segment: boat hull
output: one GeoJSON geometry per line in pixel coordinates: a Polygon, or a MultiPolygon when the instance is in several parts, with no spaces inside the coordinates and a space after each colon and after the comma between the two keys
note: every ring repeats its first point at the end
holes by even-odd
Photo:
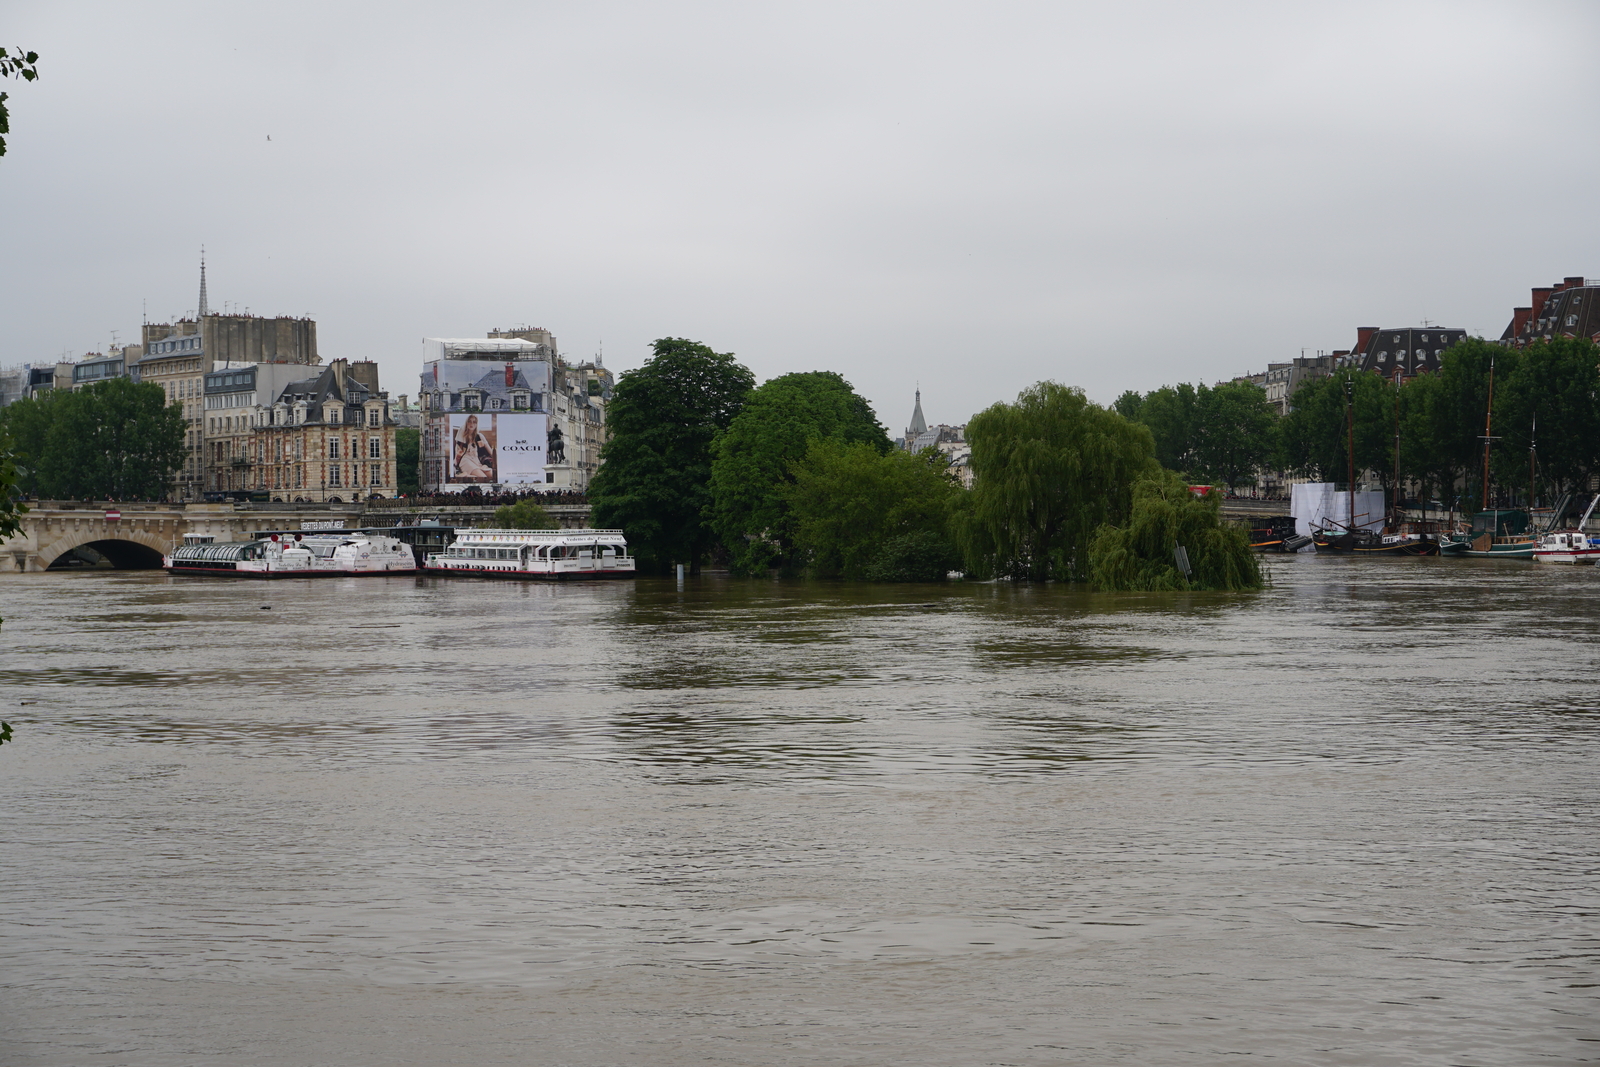
{"type": "Polygon", "coordinates": [[[555,572],[525,570],[484,566],[445,566],[429,565],[424,567],[422,573],[435,576],[542,581],[573,581],[635,578],[637,573],[633,570],[575,570],[555,572]]]}
{"type": "Polygon", "coordinates": [[[1359,556],[1434,556],[1439,554],[1441,546],[1435,541],[1412,541],[1383,545],[1341,545],[1334,541],[1317,541],[1316,552],[1320,554],[1359,556]]]}
{"type": "Polygon", "coordinates": [[[198,567],[174,566],[169,563],[162,568],[169,574],[205,577],[224,577],[258,579],[339,577],[386,577],[416,575],[421,571],[416,567],[381,570],[310,569],[301,568],[270,570],[221,567],[198,567]]]}

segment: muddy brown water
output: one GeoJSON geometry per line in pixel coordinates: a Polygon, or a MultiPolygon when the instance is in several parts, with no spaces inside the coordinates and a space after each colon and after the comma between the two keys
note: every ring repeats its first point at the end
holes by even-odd
{"type": "Polygon", "coordinates": [[[0,753],[0,1065],[385,1065],[1574,1064],[1600,1059],[1600,572],[1511,561],[1270,559],[1271,588],[1250,596],[1104,596],[1053,586],[860,587],[715,580],[545,586],[401,578],[244,583],[132,573],[19,576],[0,585],[0,713],[17,731],[0,753]]]}

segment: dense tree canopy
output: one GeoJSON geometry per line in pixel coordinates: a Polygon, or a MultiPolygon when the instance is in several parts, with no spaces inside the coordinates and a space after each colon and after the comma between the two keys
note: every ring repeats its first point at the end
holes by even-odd
{"type": "Polygon", "coordinates": [[[1504,353],[1496,367],[1493,432],[1499,438],[1494,451],[1493,474],[1497,484],[1528,491],[1530,445],[1537,445],[1537,492],[1548,496],[1585,489],[1591,475],[1600,470],[1600,348],[1588,340],[1560,339],[1529,345],[1507,367],[1504,353]]]}
{"type": "Polygon", "coordinates": [[[1099,525],[1125,522],[1131,507],[1131,487],[1136,478],[1157,469],[1150,429],[1087,400],[1080,390],[1045,381],[1022,393],[1015,404],[995,404],[972,418],[966,434],[972,450],[974,489],[960,531],[969,566],[975,572],[1019,577],[1083,580],[1089,576],[1088,546],[1099,525]]]}
{"type": "Polygon", "coordinates": [[[544,508],[530,500],[521,500],[512,504],[498,506],[494,513],[494,523],[497,528],[512,530],[534,530],[555,529],[559,526],[554,519],[544,508]]]}
{"type": "Polygon", "coordinates": [[[834,439],[845,444],[866,444],[879,453],[887,453],[891,443],[868,403],[841,376],[831,371],[788,374],[767,382],[749,394],[749,400],[715,444],[711,480],[716,528],[728,549],[734,570],[750,574],[772,567],[793,571],[805,565],[796,548],[796,521],[790,506],[790,488],[795,479],[794,470],[815,441],[834,439]]]}
{"type": "Polygon", "coordinates": [[[402,495],[416,495],[419,491],[420,429],[413,427],[399,427],[396,431],[395,451],[396,459],[397,492],[402,495]]]}
{"type": "Polygon", "coordinates": [[[185,424],[180,406],[167,404],[164,389],[152,383],[137,384],[127,378],[114,378],[74,391],[50,391],[39,397],[20,400],[0,410],[0,427],[15,443],[22,491],[42,498],[131,500],[163,498],[185,456],[185,424]]]}
{"type": "Polygon", "coordinates": [[[1259,588],[1262,583],[1260,568],[1240,527],[1221,521],[1220,495],[1195,496],[1184,479],[1168,470],[1143,476],[1134,484],[1131,514],[1125,525],[1100,527],[1090,548],[1091,580],[1098,589],[1127,591],[1180,590],[1237,590],[1259,588]],[[1180,570],[1176,549],[1183,548],[1190,572],[1180,570]]]}
{"type": "Polygon", "coordinates": [[[961,562],[949,530],[950,515],[962,491],[951,475],[947,457],[933,448],[914,453],[897,449],[885,453],[869,442],[848,443],[832,438],[813,441],[804,458],[792,466],[794,481],[787,493],[794,522],[796,547],[812,571],[818,575],[871,580],[941,580],[961,562]]]}
{"type": "Polygon", "coordinates": [[[1282,468],[1303,476],[1329,482],[1347,482],[1349,460],[1346,406],[1348,382],[1355,432],[1355,467],[1358,479],[1362,471],[1369,469],[1385,477],[1392,466],[1394,386],[1377,375],[1347,368],[1330,377],[1318,379],[1301,387],[1294,396],[1294,409],[1278,426],[1279,462],[1282,468]]]}
{"type": "Polygon", "coordinates": [[[716,436],[730,426],[754,384],[753,374],[730,354],[716,352],[702,344],[679,338],[662,338],[653,343],[653,355],[641,368],[622,373],[607,408],[609,439],[603,454],[604,462],[588,489],[596,526],[622,528],[642,568],[660,570],[682,562],[694,573],[714,542],[711,489],[712,445],[716,436]]]}
{"type": "Polygon", "coordinates": [[[1157,461],[1165,468],[1187,474],[1193,480],[1240,486],[1256,484],[1258,471],[1269,464],[1275,444],[1276,415],[1261,388],[1247,382],[1226,382],[1213,387],[1185,383],[1163,387],[1143,396],[1127,391],[1114,404],[1115,411],[1150,428],[1154,440],[1157,461]]]}

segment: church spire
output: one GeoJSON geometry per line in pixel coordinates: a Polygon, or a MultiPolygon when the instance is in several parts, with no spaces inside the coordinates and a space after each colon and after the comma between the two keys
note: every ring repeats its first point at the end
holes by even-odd
{"type": "Polygon", "coordinates": [[[204,251],[202,246],[200,266],[200,283],[197,316],[197,320],[204,318],[208,313],[206,274],[204,251]]]}
{"type": "MultiPolygon", "coordinates": [[[[920,403],[920,386],[916,391],[916,401],[913,414],[908,433],[912,439],[928,430],[920,403]]],[[[912,443],[908,440],[907,447],[912,443]]]]}

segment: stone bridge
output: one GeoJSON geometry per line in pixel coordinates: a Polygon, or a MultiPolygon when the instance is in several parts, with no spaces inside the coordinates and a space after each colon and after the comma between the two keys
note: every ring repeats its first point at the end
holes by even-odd
{"type": "MultiPolygon", "coordinates": [[[[425,519],[460,527],[492,525],[493,507],[409,508],[390,501],[361,504],[185,504],[31,501],[19,534],[0,542],[0,574],[43,571],[54,566],[89,565],[128,569],[159,568],[161,557],[183,543],[187,535],[208,536],[217,542],[246,540],[263,531],[303,529],[309,524],[328,524],[323,528],[406,525],[425,519]]],[[[551,505],[546,508],[565,529],[587,525],[588,505],[551,505]]]]}

